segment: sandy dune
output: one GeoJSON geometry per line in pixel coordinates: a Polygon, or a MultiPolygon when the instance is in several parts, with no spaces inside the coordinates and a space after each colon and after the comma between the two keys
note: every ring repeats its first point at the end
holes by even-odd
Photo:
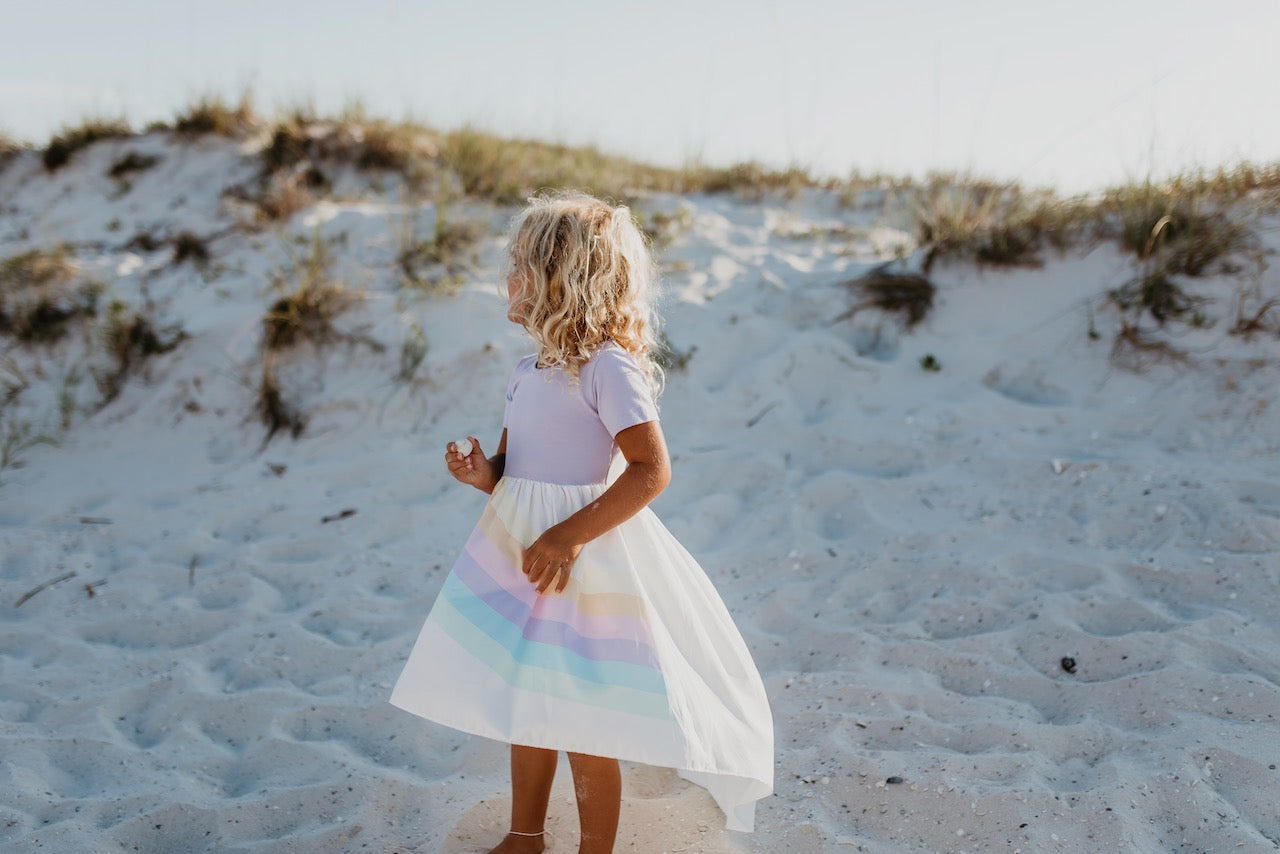
{"type": "MultiPolygon", "coordinates": [[[[1280,340],[1229,336],[1234,281],[1205,281],[1207,325],[1177,333],[1190,364],[1111,355],[1119,318],[1103,297],[1133,273],[1133,261],[1106,244],[1029,270],[996,271],[955,264],[934,268],[938,305],[914,331],[873,309],[836,321],[853,303],[844,282],[888,258],[906,238],[873,207],[848,210],[820,192],[755,204],[719,197],[651,198],[648,209],[684,210],[686,224],[665,250],[668,337],[690,359],[670,376],[662,410],[676,474],[654,508],[717,582],[763,672],[777,723],[777,793],[760,804],[755,835],[729,834],[709,797],[665,770],[628,766],[620,852],[1274,851],[1280,843],[1280,407],[1280,340]]],[[[397,289],[392,226],[405,211],[397,197],[343,178],[350,200],[311,207],[279,233],[228,233],[210,242],[217,267],[204,271],[122,246],[135,231],[223,233],[241,214],[217,194],[247,169],[229,142],[179,146],[154,136],[98,145],[51,179],[28,157],[0,172],[0,257],[70,239],[82,268],[121,298],[185,328],[191,338],[129,379],[118,401],[74,422],[57,447],[32,446],[0,482],[0,849],[69,852],[479,851],[501,838],[507,805],[506,748],[419,721],[387,705],[386,696],[448,566],[481,507],[480,496],[449,482],[440,459],[444,442],[467,433],[496,440],[506,375],[527,344],[504,320],[496,273],[505,210],[459,204],[452,214],[489,230],[457,296],[428,296],[397,289]],[[363,295],[338,321],[353,341],[281,356],[282,381],[311,418],[303,438],[271,441],[253,415],[260,318],[299,235],[335,240],[336,273],[363,295]],[[101,173],[130,148],[159,151],[165,164],[119,196],[101,173]],[[413,383],[394,379],[415,322],[430,346],[413,383]],[[21,602],[37,585],[75,572],[21,602]]],[[[6,414],[40,423],[56,414],[59,381],[92,347],[76,336],[53,348],[4,350],[33,382],[6,414]]],[[[572,851],[577,824],[565,765],[552,800],[552,851],[572,851]]],[[[1280,294],[1274,268],[1259,287],[1280,294]]]]}

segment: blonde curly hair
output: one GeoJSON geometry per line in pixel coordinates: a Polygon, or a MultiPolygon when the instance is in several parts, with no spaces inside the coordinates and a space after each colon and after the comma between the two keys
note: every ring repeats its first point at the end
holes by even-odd
{"type": "Polygon", "coordinates": [[[521,297],[511,305],[512,316],[529,332],[539,346],[538,362],[542,367],[561,366],[577,379],[581,367],[601,344],[611,341],[629,352],[649,378],[656,398],[662,388],[662,371],[653,358],[659,329],[657,313],[658,275],[647,245],[627,206],[613,206],[587,194],[572,192],[535,196],[512,224],[508,245],[509,276],[514,276],[521,297]]]}

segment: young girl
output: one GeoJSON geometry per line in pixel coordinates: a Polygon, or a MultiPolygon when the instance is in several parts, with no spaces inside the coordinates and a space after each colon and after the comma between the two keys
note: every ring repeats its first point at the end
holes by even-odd
{"type": "Polygon", "coordinates": [[[628,211],[581,194],[536,198],[516,220],[509,246],[508,317],[531,334],[538,352],[517,363],[507,390],[503,430],[495,454],[487,457],[474,437],[447,445],[445,460],[453,478],[490,494],[485,511],[443,586],[390,698],[399,708],[461,730],[511,743],[513,797],[510,832],[492,852],[542,852],[548,799],[560,749],[568,752],[579,809],[582,854],[613,851],[621,800],[619,759],[670,767],[709,790],[726,815],[728,829],[751,831],[755,801],[772,791],[773,733],[768,698],[748,650],[706,574],[646,506],[669,483],[670,463],[654,400],[661,374],[654,361],[656,276],[647,248],[628,211]]]}

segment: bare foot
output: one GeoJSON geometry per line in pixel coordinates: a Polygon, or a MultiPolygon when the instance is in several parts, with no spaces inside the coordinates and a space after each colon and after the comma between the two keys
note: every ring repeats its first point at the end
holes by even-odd
{"type": "Polygon", "coordinates": [[[489,854],[542,854],[546,847],[544,835],[532,836],[522,836],[509,833],[498,846],[490,850],[489,854]]]}

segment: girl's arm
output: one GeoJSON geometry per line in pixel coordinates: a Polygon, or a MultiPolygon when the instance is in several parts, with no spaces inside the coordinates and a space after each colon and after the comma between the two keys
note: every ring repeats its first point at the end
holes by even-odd
{"type": "Polygon", "coordinates": [[[467,436],[472,445],[472,452],[466,456],[459,454],[455,442],[448,442],[445,458],[449,470],[453,477],[486,493],[491,493],[504,472],[507,440],[507,431],[504,427],[497,451],[493,457],[486,457],[475,437],[467,436]]]}
{"type": "Polygon", "coordinates": [[[660,424],[654,420],[623,429],[614,438],[627,463],[627,467],[601,497],[543,533],[523,554],[523,570],[540,594],[554,587],[556,592],[563,591],[568,582],[573,563],[584,545],[632,517],[660,494],[670,481],[670,461],[660,424]]]}

